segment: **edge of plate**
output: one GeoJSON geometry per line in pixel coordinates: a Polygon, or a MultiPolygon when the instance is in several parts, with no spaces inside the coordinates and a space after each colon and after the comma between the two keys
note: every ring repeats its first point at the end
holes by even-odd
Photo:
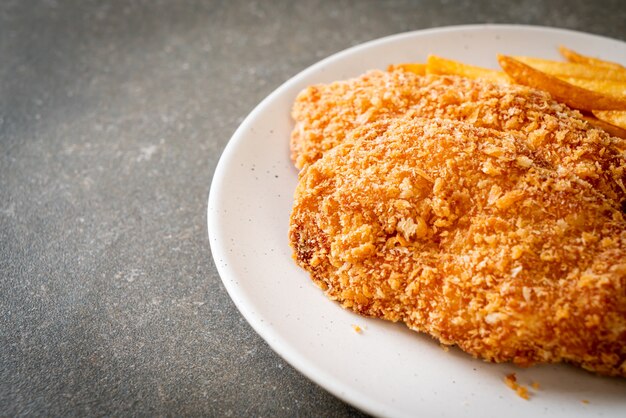
{"type": "Polygon", "coordinates": [[[214,173],[209,192],[207,211],[207,228],[211,252],[222,282],[235,306],[250,325],[277,354],[302,374],[335,396],[363,411],[378,416],[387,415],[404,416],[403,412],[392,408],[388,405],[366,399],[357,391],[346,385],[337,382],[287,343],[257,316],[253,312],[246,303],[246,299],[239,294],[234,283],[223,279],[228,273],[223,265],[216,261],[228,255],[220,246],[214,231],[219,230],[217,219],[218,197],[224,184],[224,172],[226,168],[226,162],[232,158],[236,146],[257,116],[273,99],[328,63],[376,45],[393,42],[403,38],[411,37],[416,35],[473,30],[495,29],[502,30],[524,30],[561,33],[590,37],[615,42],[624,42],[610,37],[570,29],[520,24],[471,24],[448,26],[403,32],[368,41],[334,53],[297,73],[282,84],[255,106],[235,131],[229,140],[220,157],[214,173]]]}

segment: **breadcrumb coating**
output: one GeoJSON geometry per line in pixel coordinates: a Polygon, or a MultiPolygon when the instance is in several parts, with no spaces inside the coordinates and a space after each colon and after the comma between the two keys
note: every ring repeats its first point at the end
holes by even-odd
{"type": "MultiPolygon", "coordinates": [[[[291,218],[290,239],[296,261],[331,298],[360,314],[404,322],[412,329],[430,334],[444,344],[455,345],[472,355],[491,361],[521,364],[568,362],[601,374],[626,377],[626,224],[615,189],[613,173],[604,178],[602,155],[582,153],[571,156],[545,144],[558,143],[561,120],[554,108],[573,113],[551,102],[538,126],[553,118],[555,126],[538,146],[526,135],[437,118],[421,119],[419,110],[397,118],[384,118],[356,127],[334,127],[327,135],[343,136],[339,143],[301,171],[291,218]],[[588,161],[594,167],[596,183],[575,168],[588,161]]],[[[580,129],[588,134],[574,138],[578,145],[565,144],[570,132],[561,140],[568,151],[610,144],[611,138],[580,123],[580,129]]],[[[615,170],[623,169],[623,160],[606,163],[615,170]]],[[[541,97],[540,93],[524,91],[522,99],[541,97]]],[[[516,94],[505,94],[501,100],[518,101],[516,94]]],[[[572,130],[579,129],[578,123],[567,117],[572,130]]],[[[449,79],[454,84],[475,83],[449,79]]]]}
{"type": "Polygon", "coordinates": [[[308,87],[299,94],[291,111],[295,124],[291,139],[291,155],[296,167],[301,169],[317,160],[327,151],[343,141],[352,130],[365,124],[403,115],[410,111],[417,116],[429,118],[434,117],[468,122],[475,126],[521,134],[531,150],[549,162],[559,164],[620,202],[626,199],[626,171],[622,164],[626,147],[626,140],[612,137],[583,120],[579,112],[553,100],[548,93],[526,87],[451,76],[419,75],[398,70],[389,72],[371,71],[355,79],[308,87]]]}

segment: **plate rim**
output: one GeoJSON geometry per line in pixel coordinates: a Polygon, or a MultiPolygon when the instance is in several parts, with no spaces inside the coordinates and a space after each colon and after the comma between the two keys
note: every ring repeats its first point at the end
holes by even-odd
{"type": "Polygon", "coordinates": [[[210,184],[207,207],[207,229],[211,254],[220,279],[228,294],[240,313],[256,333],[269,345],[272,350],[301,374],[337,398],[362,411],[377,416],[392,414],[396,416],[405,416],[402,412],[383,403],[369,399],[347,385],[338,382],[287,342],[258,316],[253,314],[253,310],[246,304],[233,281],[225,280],[229,272],[216,260],[221,256],[226,256],[226,251],[221,248],[213,232],[217,223],[217,211],[219,190],[223,187],[224,172],[227,168],[227,161],[231,159],[237,145],[243,138],[258,114],[277,97],[307,76],[344,55],[349,55],[363,49],[368,49],[378,44],[389,43],[417,35],[428,35],[433,34],[494,29],[506,31],[515,30],[558,33],[595,38],[605,41],[625,43],[624,41],[606,36],[572,29],[537,25],[498,23],[488,23],[484,24],[473,24],[453,25],[406,31],[369,40],[335,52],[299,71],[282,83],[256,105],[239,125],[229,139],[220,156],[210,184]]]}

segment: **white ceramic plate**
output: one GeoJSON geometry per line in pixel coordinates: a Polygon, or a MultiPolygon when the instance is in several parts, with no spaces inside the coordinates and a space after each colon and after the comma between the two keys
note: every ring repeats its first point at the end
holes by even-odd
{"type": "Polygon", "coordinates": [[[357,316],[329,300],[292,261],[288,238],[288,226],[293,194],[297,181],[297,172],[289,158],[288,142],[291,129],[290,108],[297,93],[308,85],[353,77],[373,68],[384,69],[390,63],[424,61],[430,52],[474,64],[497,68],[496,53],[558,58],[557,46],[562,44],[588,54],[603,57],[626,64],[626,43],[597,36],[556,29],[520,26],[482,25],[442,28],[401,34],[370,42],[331,56],[293,77],[270,95],[246,118],[227,145],[215,172],[208,203],[208,229],[214,259],[225,286],[236,305],[253,328],[288,362],[308,377],[335,395],[369,413],[386,416],[483,417],[487,416],[532,417],[626,416],[626,379],[601,378],[573,367],[557,365],[520,369],[510,365],[495,365],[476,360],[456,349],[445,351],[428,336],[409,331],[402,325],[357,316]],[[504,376],[515,371],[521,384],[540,383],[540,390],[533,390],[531,401],[524,401],[503,383],[504,376]],[[353,324],[364,328],[362,333],[355,332],[353,324]]]}

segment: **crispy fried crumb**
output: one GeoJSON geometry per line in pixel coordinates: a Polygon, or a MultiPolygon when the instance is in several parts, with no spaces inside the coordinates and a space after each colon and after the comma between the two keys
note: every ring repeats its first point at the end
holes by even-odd
{"type": "Polygon", "coordinates": [[[352,326],[353,330],[357,333],[362,333],[362,329],[359,325],[353,324],[352,326]]]}
{"type": "Polygon", "coordinates": [[[534,390],[540,390],[540,384],[537,382],[533,382],[532,381],[531,386],[534,390]]]}
{"type": "MultiPolygon", "coordinates": [[[[428,333],[445,345],[455,344],[472,355],[496,362],[511,362],[524,366],[565,361],[602,374],[626,376],[626,225],[620,204],[608,183],[586,181],[579,173],[581,166],[603,167],[598,155],[580,151],[598,138],[594,132],[578,137],[580,149],[566,160],[553,149],[543,154],[519,134],[472,126],[468,123],[433,118],[424,119],[411,112],[399,118],[380,120],[355,128],[341,143],[301,172],[291,219],[290,238],[297,263],[310,272],[313,280],[333,299],[358,313],[406,323],[412,329],[428,333]]],[[[625,167],[622,155],[618,169],[625,167]]],[[[607,172],[599,169],[598,178],[607,172]]]]}
{"type": "Polygon", "coordinates": [[[580,401],[584,404],[589,404],[590,402],[589,400],[585,399],[584,399],[580,401]]]}
{"type": "MultiPolygon", "coordinates": [[[[295,127],[291,136],[291,154],[296,167],[303,168],[319,159],[327,151],[344,141],[353,130],[369,123],[397,117],[412,111],[418,117],[450,119],[467,122],[475,126],[520,134],[532,150],[550,163],[558,163],[577,173],[580,178],[622,201],[626,193],[626,172],[617,162],[623,161],[623,151],[626,147],[626,140],[611,137],[605,132],[590,125],[579,112],[553,100],[548,93],[517,85],[504,85],[452,76],[420,76],[406,71],[371,71],[361,76],[349,80],[308,87],[298,95],[292,110],[295,127]]],[[[528,169],[534,160],[526,156],[519,156],[515,164],[528,169]]],[[[485,161],[484,172],[499,175],[490,161],[485,161]]],[[[500,149],[483,150],[495,157],[500,149]]]]}
{"type": "Polygon", "coordinates": [[[505,376],[504,380],[507,385],[508,386],[512,389],[516,390],[518,386],[517,382],[517,378],[515,373],[509,373],[511,374],[505,376]]]}
{"type": "Polygon", "coordinates": [[[516,392],[518,396],[526,400],[530,400],[530,396],[527,388],[521,385],[517,388],[516,392]]]}
{"type": "Polygon", "coordinates": [[[529,394],[528,389],[524,386],[517,383],[517,379],[515,373],[512,373],[506,376],[505,376],[504,380],[505,384],[517,393],[517,395],[526,400],[529,400],[529,394]]]}

